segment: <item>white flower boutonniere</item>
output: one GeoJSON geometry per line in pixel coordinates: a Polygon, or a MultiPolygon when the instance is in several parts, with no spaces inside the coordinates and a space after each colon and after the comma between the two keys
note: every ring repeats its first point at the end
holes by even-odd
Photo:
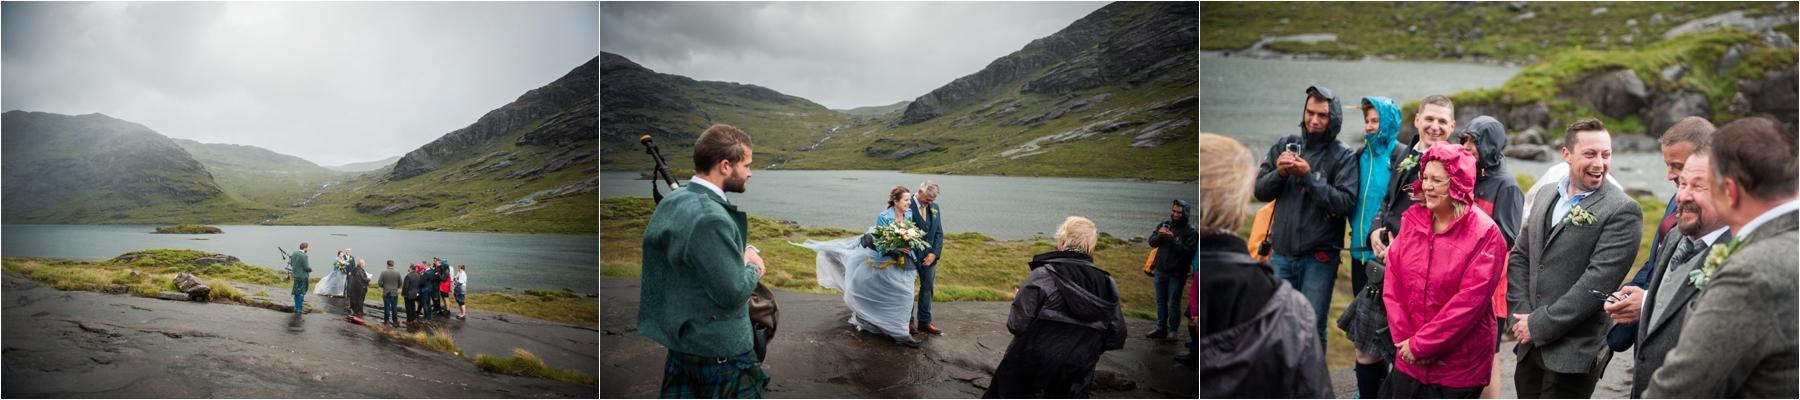
{"type": "Polygon", "coordinates": [[[1565,217],[1565,221],[1573,223],[1578,226],[1585,226],[1597,222],[1597,218],[1594,214],[1578,204],[1572,207],[1565,217]]]}
{"type": "Polygon", "coordinates": [[[1741,244],[1738,240],[1734,240],[1729,244],[1716,244],[1711,247],[1702,267],[1689,271],[1689,282],[1698,289],[1703,289],[1726,259],[1736,252],[1741,244]]]}
{"type": "Polygon", "coordinates": [[[1406,170],[1410,169],[1414,167],[1418,164],[1418,155],[1411,155],[1401,161],[1401,163],[1397,166],[1398,170],[1406,170]]]}

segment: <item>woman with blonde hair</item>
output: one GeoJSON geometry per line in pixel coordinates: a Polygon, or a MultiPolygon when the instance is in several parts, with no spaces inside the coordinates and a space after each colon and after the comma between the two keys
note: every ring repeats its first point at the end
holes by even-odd
{"type": "Polygon", "coordinates": [[[1097,229],[1092,220],[1072,215],[1056,231],[1056,250],[1034,256],[1028,264],[1031,271],[1018,289],[1007,322],[1007,328],[1014,336],[997,368],[984,398],[1086,398],[1099,357],[1105,351],[1123,348],[1126,334],[1117,287],[1110,275],[1096,266],[1092,255],[1097,239],[1097,229]]]}
{"type": "Polygon", "coordinates": [[[1202,387],[1202,397],[1215,398],[1263,397],[1268,398],[1327,398],[1333,396],[1312,306],[1298,291],[1274,275],[1273,267],[1250,258],[1246,241],[1236,234],[1247,214],[1255,171],[1249,151],[1235,140],[1214,134],[1200,135],[1201,182],[1199,259],[1201,296],[1205,297],[1199,314],[1202,387]]]}

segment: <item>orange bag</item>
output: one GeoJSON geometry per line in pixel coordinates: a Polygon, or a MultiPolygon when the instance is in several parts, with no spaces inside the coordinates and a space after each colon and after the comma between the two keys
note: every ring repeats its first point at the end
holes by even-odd
{"type": "Polygon", "coordinates": [[[1142,272],[1147,275],[1154,276],[1154,262],[1159,248],[1155,248],[1153,247],[1143,266],[1142,272]]]}
{"type": "Polygon", "coordinates": [[[1249,249],[1251,257],[1257,261],[1266,262],[1270,262],[1270,257],[1261,255],[1263,253],[1261,249],[1262,245],[1268,237],[1274,214],[1276,201],[1272,200],[1257,211],[1248,240],[1249,249]]]}

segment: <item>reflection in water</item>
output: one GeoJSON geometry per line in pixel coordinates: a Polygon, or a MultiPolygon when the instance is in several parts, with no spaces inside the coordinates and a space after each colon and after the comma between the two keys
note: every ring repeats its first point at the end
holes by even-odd
{"type": "Polygon", "coordinates": [[[290,314],[287,332],[291,334],[300,334],[305,332],[305,317],[301,314],[290,314]]]}

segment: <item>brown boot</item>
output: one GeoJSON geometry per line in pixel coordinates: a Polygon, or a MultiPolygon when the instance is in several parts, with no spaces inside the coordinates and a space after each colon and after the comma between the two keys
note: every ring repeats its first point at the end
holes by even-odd
{"type": "Polygon", "coordinates": [[[915,324],[909,323],[909,333],[913,335],[918,335],[919,331],[915,324]]]}
{"type": "Polygon", "coordinates": [[[923,331],[932,334],[936,335],[940,335],[944,332],[940,328],[936,327],[934,323],[928,323],[923,329],[923,331]]]}

